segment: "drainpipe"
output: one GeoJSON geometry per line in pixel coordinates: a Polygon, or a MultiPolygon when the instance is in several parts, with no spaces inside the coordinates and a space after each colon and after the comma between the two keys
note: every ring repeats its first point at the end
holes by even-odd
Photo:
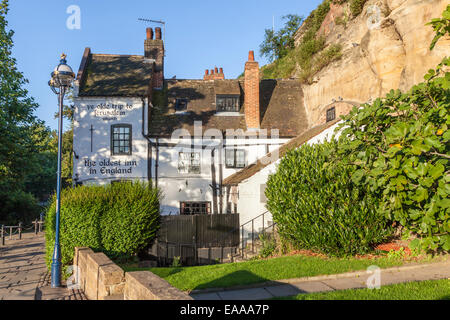
{"type": "MultiPolygon", "coordinates": [[[[142,134],[144,138],[148,141],[148,146],[147,159],[148,163],[147,167],[148,175],[147,173],[148,178],[148,182],[152,180],[152,168],[153,158],[152,160],[153,148],[154,144],[148,134],[145,134],[145,101],[143,97],[142,99],[143,104],[142,113],[142,134]]],[[[156,182],[156,188],[158,183],[157,178],[157,170],[158,164],[156,163],[155,169],[156,179],[155,184],[156,182]]],[[[149,107],[148,108],[148,112],[151,112],[151,108],[153,108],[153,104],[149,101],[148,103],[149,107]]],[[[158,147],[158,143],[156,143],[157,160],[155,161],[158,161],[159,152],[158,147]]]]}

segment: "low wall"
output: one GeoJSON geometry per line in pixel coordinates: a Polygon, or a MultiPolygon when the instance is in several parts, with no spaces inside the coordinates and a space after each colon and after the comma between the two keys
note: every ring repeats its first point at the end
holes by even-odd
{"type": "Polygon", "coordinates": [[[187,294],[172,286],[165,280],[148,271],[138,271],[134,272],[127,272],[125,278],[124,300],[192,300],[192,298],[187,294]]]}
{"type": "Polygon", "coordinates": [[[126,273],[103,253],[94,253],[92,249],[84,247],[75,248],[74,262],[76,275],[82,289],[89,300],[104,300],[110,297],[123,295],[123,298],[127,300],[193,300],[189,295],[173,287],[166,281],[148,271],[130,272],[126,273]]]}

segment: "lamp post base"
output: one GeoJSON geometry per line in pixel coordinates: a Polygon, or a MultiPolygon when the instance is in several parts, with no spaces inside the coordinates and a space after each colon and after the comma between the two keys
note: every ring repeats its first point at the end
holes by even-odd
{"type": "Polygon", "coordinates": [[[51,266],[51,286],[52,288],[56,288],[61,287],[61,263],[55,262],[53,262],[51,266]]]}

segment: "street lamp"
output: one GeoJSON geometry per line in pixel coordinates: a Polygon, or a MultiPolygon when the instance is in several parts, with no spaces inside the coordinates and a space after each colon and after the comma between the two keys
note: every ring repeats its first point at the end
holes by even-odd
{"type": "Polygon", "coordinates": [[[51,287],[56,288],[61,286],[61,254],[59,237],[60,221],[60,204],[61,182],[61,169],[62,147],[63,116],[63,102],[65,94],[72,85],[75,75],[71,67],[67,65],[66,55],[62,53],[60,63],[54,70],[51,75],[51,79],[48,84],[54,93],[58,95],[59,101],[58,137],[58,154],[57,177],[57,191],[56,214],[55,237],[54,251],[53,253],[51,269],[51,287]]]}

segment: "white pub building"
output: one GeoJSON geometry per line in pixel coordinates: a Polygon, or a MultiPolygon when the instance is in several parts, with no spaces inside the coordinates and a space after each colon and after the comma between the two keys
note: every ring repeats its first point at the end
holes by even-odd
{"type": "MultiPolygon", "coordinates": [[[[301,83],[297,80],[260,80],[258,63],[251,51],[245,66],[244,79],[226,80],[221,67],[206,71],[203,80],[164,79],[164,46],[160,28],[155,28],[155,38],[152,29],[148,28],[144,48],[144,55],[94,54],[86,47],[76,79],[73,140],[74,168],[73,177],[76,184],[104,184],[127,180],[150,181],[162,191],[161,214],[166,215],[216,214],[237,213],[238,198],[247,196],[240,193],[237,186],[223,183],[225,179],[240,172],[261,164],[259,158],[273,163],[278,159],[276,149],[308,130],[308,123],[302,95],[301,83]]],[[[252,196],[264,205],[264,183],[253,191],[252,196]]],[[[242,222],[261,213],[255,206],[255,213],[240,212],[242,222]]]]}

